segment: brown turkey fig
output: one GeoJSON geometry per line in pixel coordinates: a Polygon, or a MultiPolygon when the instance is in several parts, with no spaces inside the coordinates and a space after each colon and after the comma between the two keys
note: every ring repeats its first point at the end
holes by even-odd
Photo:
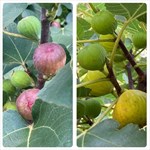
{"type": "Polygon", "coordinates": [[[19,96],[16,101],[16,104],[18,112],[22,115],[22,117],[28,120],[33,120],[32,115],[32,107],[34,104],[37,98],[37,95],[39,91],[39,89],[29,89],[24,91],[19,95],[19,96]]]}
{"type": "Polygon", "coordinates": [[[57,70],[61,68],[65,65],[66,59],[66,54],[63,48],[63,46],[62,48],[59,44],[53,43],[43,43],[45,44],[40,44],[36,49],[33,56],[34,65],[35,67],[38,71],[40,73],[47,77],[49,77],[56,74],[57,70]]]}

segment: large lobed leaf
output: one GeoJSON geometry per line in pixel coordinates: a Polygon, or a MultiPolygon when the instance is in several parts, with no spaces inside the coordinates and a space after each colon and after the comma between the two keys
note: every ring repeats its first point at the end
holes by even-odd
{"type": "Polygon", "coordinates": [[[131,124],[130,124],[119,130],[118,127],[119,126],[117,122],[111,119],[106,119],[91,129],[83,133],[80,131],[78,131],[78,139],[77,143],[79,147],[145,147],[146,145],[146,133],[144,130],[140,130],[137,125],[131,124]]]}

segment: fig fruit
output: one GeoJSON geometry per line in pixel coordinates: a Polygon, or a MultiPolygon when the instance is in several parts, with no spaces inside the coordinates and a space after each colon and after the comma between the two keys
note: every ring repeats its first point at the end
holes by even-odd
{"type": "Polygon", "coordinates": [[[32,115],[32,107],[34,104],[37,98],[38,98],[37,95],[39,91],[39,89],[29,89],[24,91],[19,95],[19,96],[16,101],[16,104],[18,112],[19,112],[22,116],[23,117],[28,120],[33,120],[32,115]]]}
{"type": "Polygon", "coordinates": [[[97,33],[105,35],[106,34],[110,34],[114,33],[114,32],[117,27],[117,22],[114,17],[114,16],[111,12],[107,11],[101,11],[97,13],[93,16],[91,23],[91,25],[94,31],[95,30],[97,33]]]}
{"type": "Polygon", "coordinates": [[[11,82],[10,79],[6,79],[4,80],[3,81],[3,91],[5,91],[9,96],[10,94],[10,96],[15,94],[16,89],[11,82]]]}
{"type": "Polygon", "coordinates": [[[17,110],[16,105],[16,104],[17,103],[13,102],[8,101],[7,104],[6,102],[3,108],[4,111],[11,110],[17,110]]]}
{"type": "Polygon", "coordinates": [[[29,87],[30,85],[31,87],[35,86],[35,84],[32,78],[25,72],[21,70],[18,70],[14,72],[11,77],[11,82],[15,87],[20,89],[29,87]]]}
{"type": "Polygon", "coordinates": [[[34,16],[30,16],[26,17],[22,19],[18,22],[17,28],[18,32],[24,36],[25,36],[31,39],[38,41],[40,39],[41,31],[41,22],[34,16]]]}
{"type": "Polygon", "coordinates": [[[106,53],[105,49],[99,44],[97,43],[95,44],[91,44],[87,46],[86,46],[82,49],[79,51],[77,58],[80,65],[82,67],[85,69],[90,70],[103,70],[104,65],[106,60],[106,53]]]}
{"type": "Polygon", "coordinates": [[[125,126],[130,123],[138,124],[140,127],[144,127],[142,126],[146,125],[146,116],[147,112],[146,107],[146,93],[139,90],[128,90],[121,94],[121,95],[118,100],[117,104],[115,106],[113,113],[113,118],[119,122],[120,124],[120,128],[125,126]]]}
{"type": "Polygon", "coordinates": [[[57,70],[58,70],[64,66],[66,61],[66,54],[63,48],[59,45],[55,43],[45,43],[40,45],[36,48],[36,49],[33,56],[33,60],[35,68],[39,71],[38,72],[48,77],[49,77],[56,74],[57,70]]]}
{"type": "Polygon", "coordinates": [[[132,40],[135,47],[139,49],[142,48],[146,48],[147,42],[147,37],[146,32],[138,32],[134,34],[132,40]]]}
{"type": "Polygon", "coordinates": [[[85,103],[85,115],[86,115],[90,118],[95,118],[100,114],[101,110],[101,106],[99,102],[97,100],[93,99],[89,99],[84,101],[85,103]]]}
{"type": "Polygon", "coordinates": [[[61,28],[60,22],[56,20],[54,20],[51,24],[51,26],[58,28],[61,28]]]}
{"type": "Polygon", "coordinates": [[[77,119],[78,119],[84,116],[85,114],[85,106],[86,108],[84,101],[82,100],[77,100],[77,119]]]}
{"type": "Polygon", "coordinates": [[[100,42],[100,45],[104,47],[107,52],[112,52],[113,48],[115,43],[115,36],[112,34],[108,34],[106,35],[100,35],[100,39],[103,40],[107,39],[114,40],[114,41],[102,42],[100,42]]]}
{"type": "MultiPolygon", "coordinates": [[[[112,92],[113,88],[113,86],[111,82],[109,81],[101,81],[99,82],[83,86],[90,89],[91,89],[91,90],[90,94],[94,96],[101,96],[112,92]]],[[[83,82],[90,81],[98,79],[106,78],[106,77],[102,72],[98,71],[88,71],[83,80],[81,81],[83,82]]]]}

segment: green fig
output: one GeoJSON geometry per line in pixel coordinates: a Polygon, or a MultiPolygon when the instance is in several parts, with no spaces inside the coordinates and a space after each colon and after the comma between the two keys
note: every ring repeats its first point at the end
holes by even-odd
{"type": "Polygon", "coordinates": [[[13,84],[12,84],[10,79],[7,79],[3,80],[3,91],[5,91],[9,96],[14,95],[15,91],[16,91],[16,89],[13,84]]]}
{"type": "Polygon", "coordinates": [[[77,100],[77,119],[78,119],[84,116],[85,114],[85,106],[86,108],[84,101],[82,100],[77,100]]]}
{"type": "Polygon", "coordinates": [[[89,99],[85,101],[85,107],[86,105],[85,109],[86,107],[85,112],[85,114],[90,118],[95,118],[100,114],[101,110],[101,106],[99,102],[97,100],[93,99],[89,99]]]}
{"type": "Polygon", "coordinates": [[[97,43],[95,44],[91,44],[87,46],[86,46],[82,49],[79,51],[77,58],[80,65],[82,67],[85,69],[90,70],[103,70],[104,65],[106,60],[106,53],[105,49],[99,44],[97,43]]]}
{"type": "Polygon", "coordinates": [[[142,48],[146,48],[147,41],[147,37],[146,32],[138,32],[134,34],[132,39],[133,41],[134,46],[139,49],[142,48]]]}
{"type": "Polygon", "coordinates": [[[9,110],[17,110],[16,103],[14,102],[7,101],[9,102],[5,103],[4,108],[3,107],[4,111],[9,110]]]}
{"type": "Polygon", "coordinates": [[[22,19],[18,22],[17,29],[20,34],[22,34],[22,35],[34,40],[39,41],[41,33],[41,23],[38,18],[37,18],[34,16],[29,16],[27,17],[26,17],[22,19]]]}
{"type": "Polygon", "coordinates": [[[96,13],[92,19],[91,24],[91,25],[94,31],[95,30],[97,33],[105,35],[107,34],[111,34],[114,33],[114,32],[117,27],[117,22],[114,17],[114,16],[111,12],[107,11],[101,11],[97,13],[96,13]]]}
{"type": "Polygon", "coordinates": [[[29,87],[30,86],[34,87],[35,85],[34,81],[33,80],[27,73],[21,70],[18,70],[14,72],[11,77],[11,82],[15,87],[20,89],[29,87]]]}

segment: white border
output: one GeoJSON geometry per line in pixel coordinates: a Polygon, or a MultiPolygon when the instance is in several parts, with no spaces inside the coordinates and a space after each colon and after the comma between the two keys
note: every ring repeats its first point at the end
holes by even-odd
{"type": "MultiPolygon", "coordinates": [[[[107,149],[113,150],[117,150],[115,149],[121,150],[125,150],[129,149],[134,150],[150,150],[150,103],[150,85],[148,78],[150,77],[150,51],[149,52],[150,46],[150,16],[150,1],[148,0],[101,0],[42,0],[20,0],[22,1],[14,0],[1,0],[0,3],[0,51],[1,49],[0,56],[0,71],[1,75],[0,82],[0,89],[2,89],[2,72],[3,66],[2,68],[3,60],[3,55],[2,51],[3,51],[2,39],[2,35],[3,13],[3,3],[36,3],[40,2],[45,3],[43,2],[58,3],[72,3],[73,5],[73,146],[69,148],[66,147],[62,148],[53,147],[45,148],[41,147],[35,148],[6,148],[2,146],[2,126],[2,114],[1,112],[0,119],[0,149],[6,150],[13,149],[11,150],[21,149],[19,150],[26,149],[37,149],[41,150],[45,149],[58,150],[60,149],[65,150],[95,150],[102,150],[100,149],[109,150],[107,149]],[[147,92],[148,90],[147,97],[147,124],[147,146],[145,147],[140,148],[136,148],[128,147],[130,148],[116,147],[109,147],[111,148],[105,147],[100,147],[80,148],[76,146],[76,20],[77,4],[80,3],[91,3],[89,2],[94,3],[94,2],[97,3],[146,3],[147,5],[147,52],[147,92]]],[[[0,104],[0,110],[2,113],[2,102],[0,104]]],[[[0,96],[1,102],[2,100],[2,92],[0,92],[0,96]]]]}

